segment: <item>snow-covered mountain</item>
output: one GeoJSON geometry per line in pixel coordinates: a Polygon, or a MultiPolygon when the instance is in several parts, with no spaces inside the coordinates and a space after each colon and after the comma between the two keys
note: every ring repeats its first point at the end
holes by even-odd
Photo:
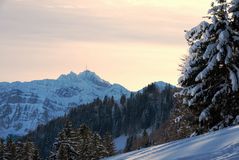
{"type": "Polygon", "coordinates": [[[85,104],[91,102],[97,98],[103,99],[106,95],[109,96],[114,96],[115,100],[119,100],[122,94],[129,96],[130,92],[122,86],[118,84],[112,84],[102,79],[97,75],[93,72],[87,70],[79,74],[76,74],[72,72],[66,75],[61,75],[58,79],[54,80],[47,79],[28,82],[21,82],[5,83],[7,82],[0,83],[0,137],[4,137],[10,134],[18,135],[22,135],[26,133],[30,130],[35,129],[39,124],[43,124],[54,118],[64,115],[70,108],[81,104],[85,104]]]}
{"type": "Polygon", "coordinates": [[[169,143],[140,150],[120,155],[106,159],[107,160],[239,160],[239,137],[238,139],[239,132],[239,126],[234,126],[236,127],[227,128],[223,130],[215,132],[210,133],[196,137],[194,137],[169,143]]]}

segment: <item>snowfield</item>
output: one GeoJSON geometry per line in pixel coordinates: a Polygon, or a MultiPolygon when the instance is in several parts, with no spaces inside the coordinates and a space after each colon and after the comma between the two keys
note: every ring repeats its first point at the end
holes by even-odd
{"type": "Polygon", "coordinates": [[[119,137],[115,139],[114,138],[115,149],[116,151],[122,153],[125,147],[126,147],[127,141],[128,136],[123,135],[119,137]]]}
{"type": "Polygon", "coordinates": [[[181,140],[173,142],[140,150],[124,154],[109,158],[106,160],[239,160],[239,126],[236,126],[219,131],[191,138],[181,140]]]}

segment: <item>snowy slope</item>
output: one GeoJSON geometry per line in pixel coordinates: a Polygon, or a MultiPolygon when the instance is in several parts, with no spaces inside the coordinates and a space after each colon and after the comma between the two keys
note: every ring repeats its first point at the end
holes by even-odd
{"type": "Polygon", "coordinates": [[[217,132],[211,133],[196,137],[190,138],[169,143],[141,150],[120,155],[106,159],[109,160],[238,160],[239,158],[239,126],[235,126],[237,127],[228,128],[217,132]]]}
{"type": "Polygon", "coordinates": [[[117,152],[121,152],[122,153],[126,146],[127,142],[128,136],[122,135],[121,136],[115,139],[114,138],[115,149],[117,152]]]}
{"type": "Polygon", "coordinates": [[[119,100],[123,93],[124,94],[129,97],[130,92],[122,86],[118,84],[112,84],[102,79],[97,75],[93,72],[87,70],[87,71],[77,74],[72,72],[66,75],[61,75],[58,79],[54,80],[40,80],[28,82],[0,83],[0,137],[5,137],[9,134],[20,135],[26,134],[30,130],[35,129],[39,124],[43,124],[54,118],[64,115],[70,108],[77,105],[89,103],[98,98],[102,99],[106,96],[114,96],[115,100],[119,100]]]}

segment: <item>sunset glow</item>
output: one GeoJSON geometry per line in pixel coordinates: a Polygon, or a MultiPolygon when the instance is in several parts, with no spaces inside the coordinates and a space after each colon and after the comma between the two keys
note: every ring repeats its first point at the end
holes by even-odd
{"type": "Polygon", "coordinates": [[[179,74],[178,69],[182,55],[187,54],[188,47],[184,37],[184,31],[199,23],[203,16],[205,16],[210,5],[210,1],[206,0],[113,0],[44,0],[40,1],[34,0],[4,0],[0,2],[0,57],[0,81],[28,81],[36,79],[52,78],[56,78],[61,74],[73,71],[77,73],[82,72],[87,67],[112,83],[119,83],[131,90],[137,90],[150,83],[156,81],[165,81],[176,85],[179,74]]]}

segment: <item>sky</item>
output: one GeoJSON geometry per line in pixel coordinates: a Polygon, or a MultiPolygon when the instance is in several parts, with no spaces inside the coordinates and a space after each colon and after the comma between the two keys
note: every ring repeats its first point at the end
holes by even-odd
{"type": "Polygon", "coordinates": [[[84,71],[86,67],[111,83],[118,83],[133,91],[140,89],[150,83],[157,81],[165,81],[177,85],[177,80],[180,74],[177,67],[180,63],[180,59],[183,55],[188,54],[188,46],[184,37],[184,31],[193,27],[202,21],[210,6],[211,0],[39,0],[0,0],[0,81],[5,81],[9,82],[18,81],[28,81],[47,78],[54,79],[60,75],[73,71],[77,73],[84,71]]]}

